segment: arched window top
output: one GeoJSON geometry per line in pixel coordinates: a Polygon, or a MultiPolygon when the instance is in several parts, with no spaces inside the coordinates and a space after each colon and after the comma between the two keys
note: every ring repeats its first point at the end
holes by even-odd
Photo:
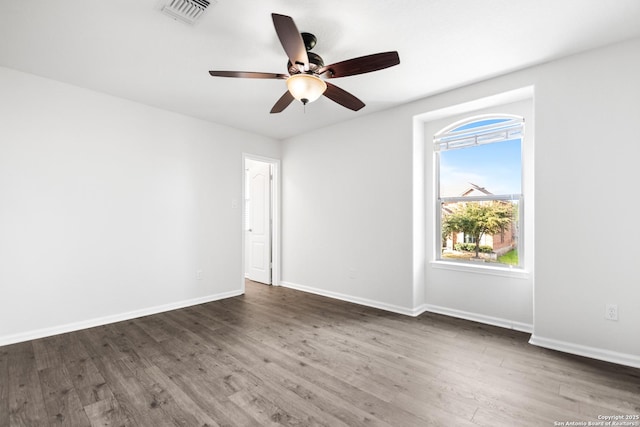
{"type": "Polygon", "coordinates": [[[459,126],[451,130],[450,132],[458,132],[464,130],[480,127],[498,124],[510,120],[506,118],[496,118],[492,119],[475,120],[469,123],[467,118],[464,122],[465,124],[459,126]]]}
{"type": "Polygon", "coordinates": [[[481,115],[475,116],[458,121],[446,127],[435,134],[434,137],[435,151],[441,151],[462,148],[484,144],[522,138],[524,127],[524,118],[520,116],[503,114],[498,115],[493,114],[491,115],[481,115]]]}

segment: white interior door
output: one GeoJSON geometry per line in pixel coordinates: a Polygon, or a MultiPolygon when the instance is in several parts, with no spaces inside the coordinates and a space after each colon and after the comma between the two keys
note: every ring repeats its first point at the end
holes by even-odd
{"type": "Polygon", "coordinates": [[[248,207],[249,227],[247,231],[248,251],[247,249],[248,265],[247,277],[251,280],[271,285],[272,280],[271,267],[271,165],[267,163],[250,161],[248,169],[248,182],[249,200],[248,207]]]}

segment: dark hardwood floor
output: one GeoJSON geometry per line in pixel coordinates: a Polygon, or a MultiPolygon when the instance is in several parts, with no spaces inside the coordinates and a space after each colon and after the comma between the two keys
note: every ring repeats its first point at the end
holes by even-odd
{"type": "Polygon", "coordinates": [[[0,348],[0,426],[47,425],[92,426],[261,426],[265,425],[324,426],[554,426],[554,422],[598,421],[598,415],[640,415],[640,370],[554,352],[529,345],[526,334],[432,314],[412,318],[290,290],[247,282],[247,295],[137,319],[0,348]]]}

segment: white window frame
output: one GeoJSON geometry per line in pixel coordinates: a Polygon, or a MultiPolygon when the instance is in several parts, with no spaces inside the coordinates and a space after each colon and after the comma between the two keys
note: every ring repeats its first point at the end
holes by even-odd
{"type": "Polygon", "coordinates": [[[442,229],[442,203],[448,203],[501,200],[518,202],[518,221],[517,236],[518,266],[499,263],[491,263],[473,264],[473,268],[502,269],[524,271],[525,265],[526,250],[525,252],[524,193],[524,121],[523,117],[511,114],[494,113],[470,115],[447,126],[436,133],[433,138],[433,147],[435,170],[435,195],[434,212],[436,223],[435,244],[434,253],[436,262],[449,263],[453,265],[468,266],[471,262],[453,259],[443,258],[441,241],[442,229]],[[499,194],[495,195],[442,197],[440,193],[440,152],[449,150],[471,148],[475,146],[509,140],[519,138],[521,146],[521,189],[519,194],[499,194]],[[505,119],[504,121],[457,131],[451,131],[465,125],[492,119],[505,119]]]}

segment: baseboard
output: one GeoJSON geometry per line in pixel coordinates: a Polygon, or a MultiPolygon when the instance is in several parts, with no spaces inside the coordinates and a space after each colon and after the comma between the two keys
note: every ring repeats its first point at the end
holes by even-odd
{"type": "Polygon", "coordinates": [[[0,346],[12,344],[80,330],[104,325],[160,313],[205,303],[241,295],[243,294],[243,290],[237,290],[228,292],[161,305],[119,314],[113,315],[77,322],[11,335],[0,337],[0,346]]]}
{"type": "Polygon", "coordinates": [[[378,309],[414,317],[422,313],[417,309],[412,309],[368,299],[329,291],[284,281],[280,281],[280,286],[331,298],[340,300],[378,309]]]}
{"type": "Polygon", "coordinates": [[[415,317],[425,312],[430,312],[492,325],[524,332],[530,333],[534,330],[532,325],[478,314],[428,304],[424,304],[414,308],[408,308],[389,304],[377,301],[324,290],[284,281],[282,281],[281,286],[302,291],[357,304],[379,309],[405,315],[415,317]]]}
{"type": "Polygon", "coordinates": [[[488,316],[471,312],[463,311],[435,305],[427,304],[425,311],[449,316],[500,327],[528,333],[533,333],[533,325],[496,317],[488,316]]]}
{"type": "Polygon", "coordinates": [[[636,368],[640,368],[640,356],[629,354],[616,352],[604,349],[586,346],[582,345],[538,336],[533,334],[528,342],[533,345],[572,354],[632,367],[636,368]]]}

